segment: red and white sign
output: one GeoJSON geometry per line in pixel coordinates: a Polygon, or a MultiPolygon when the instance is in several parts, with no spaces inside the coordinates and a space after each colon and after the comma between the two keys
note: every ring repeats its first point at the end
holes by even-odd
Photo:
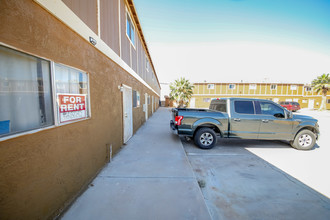
{"type": "Polygon", "coordinates": [[[61,123],[82,119],[87,118],[86,105],[86,95],[78,94],[59,94],[57,95],[58,101],[58,108],[60,124],[61,123]]]}

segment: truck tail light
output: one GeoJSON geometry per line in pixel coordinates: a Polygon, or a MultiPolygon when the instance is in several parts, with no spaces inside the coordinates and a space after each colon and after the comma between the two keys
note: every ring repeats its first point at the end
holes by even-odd
{"type": "Polygon", "coordinates": [[[183,118],[183,116],[176,116],[175,119],[175,124],[179,126],[180,124],[181,126],[181,122],[183,118]]]}

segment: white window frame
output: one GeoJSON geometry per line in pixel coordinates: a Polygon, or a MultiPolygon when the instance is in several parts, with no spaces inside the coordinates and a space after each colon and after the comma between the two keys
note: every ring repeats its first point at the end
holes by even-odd
{"type": "MultiPolygon", "coordinates": [[[[140,101],[140,95],[139,91],[135,90],[132,91],[135,91],[136,95],[136,106],[133,108],[139,108],[141,106],[140,101]]],[[[133,105],[134,107],[134,102],[133,105]]]]}
{"type": "Polygon", "coordinates": [[[125,25],[126,29],[125,30],[126,36],[129,40],[129,41],[133,47],[135,49],[136,49],[135,47],[136,37],[135,35],[136,31],[135,26],[133,22],[133,20],[128,9],[127,8],[126,6],[126,14],[125,25]],[[129,35],[128,37],[127,30],[127,22],[129,17],[129,19],[131,24],[132,24],[134,35],[134,41],[133,43],[130,37],[129,35]]]}
{"type": "Polygon", "coordinates": [[[270,89],[273,90],[277,90],[277,85],[275,84],[271,84],[270,89]],[[273,88],[274,87],[276,88],[273,88]]]}
{"type": "Polygon", "coordinates": [[[257,85],[255,84],[249,84],[249,90],[256,90],[257,89],[257,85]]]}
{"type": "Polygon", "coordinates": [[[306,86],[305,89],[306,92],[311,92],[312,91],[312,87],[306,86]]]}
{"type": "Polygon", "coordinates": [[[213,90],[215,87],[215,85],[213,84],[208,84],[207,87],[208,89],[213,90]]]}
{"type": "Polygon", "coordinates": [[[290,88],[290,90],[297,90],[297,85],[291,85],[290,88]]]}
{"type": "Polygon", "coordinates": [[[50,90],[52,94],[52,104],[53,110],[52,112],[53,116],[54,124],[48,126],[27,131],[24,131],[6,136],[2,137],[0,137],[0,142],[6,140],[26,135],[31,134],[37,133],[42,131],[47,130],[61,126],[86,120],[90,119],[92,116],[91,108],[90,93],[90,78],[89,73],[74,67],[67,65],[59,63],[55,63],[55,62],[47,58],[24,51],[21,50],[6,44],[0,43],[0,45],[8,48],[25,54],[31,56],[42,59],[49,62],[50,64],[50,90]],[[63,123],[59,123],[57,104],[56,84],[55,79],[55,64],[63,65],[64,66],[77,70],[81,72],[86,73],[87,77],[87,84],[88,88],[87,91],[88,115],[86,118],[68,122],[63,123]]]}
{"type": "Polygon", "coordinates": [[[145,56],[146,62],[146,71],[149,72],[150,66],[149,60],[147,56],[145,56]]]}
{"type": "Polygon", "coordinates": [[[228,87],[228,89],[233,90],[236,88],[236,84],[229,84],[228,87]],[[233,88],[231,88],[232,85],[233,88]]]}
{"type": "Polygon", "coordinates": [[[53,61],[51,61],[51,71],[52,81],[53,91],[52,89],[53,95],[53,102],[54,114],[55,126],[60,126],[78,122],[81,121],[83,121],[91,118],[91,110],[90,93],[89,74],[86,72],[77,68],[67,65],[60,63],[56,63],[53,61]],[[73,121],[64,122],[60,123],[58,108],[58,104],[57,97],[56,89],[55,74],[56,76],[55,68],[55,64],[56,64],[76,70],[81,72],[86,73],[87,77],[87,88],[88,86],[87,94],[87,98],[86,98],[88,106],[86,107],[88,108],[87,117],[82,119],[78,119],[73,121]]]}

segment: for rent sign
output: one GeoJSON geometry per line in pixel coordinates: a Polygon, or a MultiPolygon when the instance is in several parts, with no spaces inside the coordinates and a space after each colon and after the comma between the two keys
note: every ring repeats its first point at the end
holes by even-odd
{"type": "Polygon", "coordinates": [[[86,107],[86,95],[78,94],[58,94],[58,108],[60,124],[61,123],[82,119],[87,118],[86,107]]]}

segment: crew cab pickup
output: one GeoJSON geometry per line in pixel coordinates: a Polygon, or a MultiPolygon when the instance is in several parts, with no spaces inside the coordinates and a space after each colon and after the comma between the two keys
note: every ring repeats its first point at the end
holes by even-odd
{"type": "Polygon", "coordinates": [[[242,98],[220,98],[212,100],[208,109],[172,108],[172,119],[170,122],[170,126],[173,132],[177,134],[192,137],[196,145],[203,149],[209,149],[215,146],[218,137],[225,138],[258,139],[269,140],[284,140],[289,141],[292,147],[301,150],[309,150],[313,148],[319,135],[319,126],[317,120],[309,116],[294,114],[281,106],[269,100],[242,98]]]}

